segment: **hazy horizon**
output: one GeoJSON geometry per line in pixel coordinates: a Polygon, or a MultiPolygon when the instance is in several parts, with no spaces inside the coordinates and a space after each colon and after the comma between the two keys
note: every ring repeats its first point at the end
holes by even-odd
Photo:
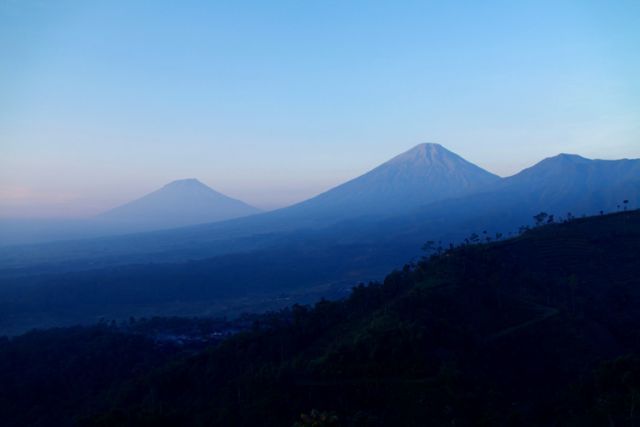
{"type": "MultiPolygon", "coordinates": [[[[16,218],[34,219],[41,218],[59,219],[88,218],[103,213],[156,191],[173,182],[194,179],[213,189],[222,193],[227,196],[238,199],[264,211],[270,211],[290,206],[313,197],[346,182],[356,178],[370,171],[385,162],[392,158],[388,158],[358,173],[354,176],[348,177],[329,186],[312,193],[305,193],[299,198],[294,198],[300,194],[295,191],[287,191],[286,194],[292,201],[284,203],[253,203],[222,191],[214,185],[204,182],[197,177],[185,177],[177,178],[167,182],[159,183],[154,187],[132,196],[128,199],[120,198],[112,200],[110,205],[106,204],[97,206],[84,199],[65,201],[47,205],[47,214],[38,214],[37,210],[40,206],[17,206],[18,211],[22,213],[18,215],[11,215],[11,210],[16,207],[10,205],[0,206],[0,217],[5,219],[16,218]],[[56,215],[56,209],[61,209],[67,214],[56,215]],[[51,210],[53,207],[53,215],[51,210]]],[[[507,175],[502,175],[490,170],[486,170],[503,178],[515,175],[525,169],[534,165],[533,163],[507,175]]],[[[594,160],[621,160],[617,158],[599,158],[594,160]]],[[[277,194],[268,193],[267,197],[279,196],[277,194]]],[[[576,153],[557,153],[553,156],[561,154],[582,154],[576,153]]],[[[536,163],[544,159],[539,159],[536,163]]]]}
{"type": "Polygon", "coordinates": [[[177,179],[195,178],[220,192],[266,210],[283,207],[308,198],[355,177],[422,142],[435,142],[493,173],[506,177],[562,151],[602,159],[640,158],[640,59],[635,52],[640,38],[636,20],[640,7],[637,2],[544,2],[444,4],[413,2],[380,4],[344,3],[248,2],[215,5],[194,1],[175,4],[111,2],[97,5],[68,0],[54,3],[0,1],[0,49],[5,65],[0,72],[0,217],[76,217],[93,215],[139,197],[177,179]]]}

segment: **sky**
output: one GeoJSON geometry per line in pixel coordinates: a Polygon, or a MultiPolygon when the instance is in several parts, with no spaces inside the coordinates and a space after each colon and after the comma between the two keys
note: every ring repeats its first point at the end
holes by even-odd
{"type": "Polygon", "coordinates": [[[640,158],[640,1],[348,1],[82,1],[0,0],[0,216],[89,216],[142,195],[176,179],[195,177],[217,190],[262,208],[272,209],[303,200],[362,173],[421,142],[436,142],[490,171],[506,177],[546,157],[565,152],[601,159],[640,158]]]}

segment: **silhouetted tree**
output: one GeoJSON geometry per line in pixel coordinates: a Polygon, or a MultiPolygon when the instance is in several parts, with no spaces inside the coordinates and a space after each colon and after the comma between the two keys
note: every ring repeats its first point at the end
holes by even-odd
{"type": "Polygon", "coordinates": [[[575,295],[577,287],[577,278],[575,274],[571,274],[567,279],[568,286],[570,291],[570,301],[571,313],[575,313],[576,309],[576,305],[575,300],[576,300],[575,295]]]}
{"type": "Polygon", "coordinates": [[[533,216],[534,221],[536,226],[540,226],[546,221],[549,216],[546,212],[541,212],[533,216]]]}
{"type": "Polygon", "coordinates": [[[435,241],[429,240],[422,246],[422,250],[428,254],[431,254],[435,249],[435,241]]]}
{"type": "Polygon", "coordinates": [[[338,417],[334,413],[330,412],[318,411],[314,409],[308,414],[300,414],[300,420],[294,424],[294,427],[317,427],[334,426],[338,425],[338,417]]]}

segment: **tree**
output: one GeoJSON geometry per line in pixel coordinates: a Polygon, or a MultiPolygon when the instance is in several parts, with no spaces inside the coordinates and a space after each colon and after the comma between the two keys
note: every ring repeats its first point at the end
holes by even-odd
{"type": "Polygon", "coordinates": [[[338,418],[333,412],[329,412],[319,411],[314,409],[308,414],[300,414],[300,420],[294,424],[294,427],[318,427],[333,426],[338,425],[338,418]]]}
{"type": "Polygon", "coordinates": [[[429,240],[422,246],[422,250],[428,254],[431,254],[435,249],[435,241],[429,240]]]}
{"type": "Polygon", "coordinates": [[[549,216],[546,212],[541,212],[533,216],[534,221],[536,226],[541,226],[546,221],[549,216]]]}
{"type": "Polygon", "coordinates": [[[575,304],[576,299],[575,295],[577,287],[578,281],[577,283],[577,278],[575,274],[571,274],[567,279],[568,286],[570,291],[570,304],[571,312],[575,314],[576,308],[576,302],[575,304]]]}

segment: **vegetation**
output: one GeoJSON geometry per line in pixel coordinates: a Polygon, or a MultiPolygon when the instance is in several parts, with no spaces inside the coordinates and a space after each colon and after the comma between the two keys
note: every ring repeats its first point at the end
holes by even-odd
{"type": "MultiPolygon", "coordinates": [[[[34,332],[0,343],[0,408],[4,425],[82,425],[91,426],[188,425],[333,426],[516,425],[632,426],[640,421],[640,211],[624,211],[610,215],[550,222],[547,214],[537,226],[510,240],[486,239],[487,233],[470,236],[466,245],[445,250],[433,241],[424,245],[428,256],[388,275],[383,283],[358,284],[346,300],[318,302],[312,307],[298,305],[244,321],[244,331],[202,347],[160,346],[148,333],[166,327],[160,319],[137,326],[111,325],[34,332]]],[[[212,332],[208,325],[191,328],[185,319],[171,330],[212,332]]]]}

